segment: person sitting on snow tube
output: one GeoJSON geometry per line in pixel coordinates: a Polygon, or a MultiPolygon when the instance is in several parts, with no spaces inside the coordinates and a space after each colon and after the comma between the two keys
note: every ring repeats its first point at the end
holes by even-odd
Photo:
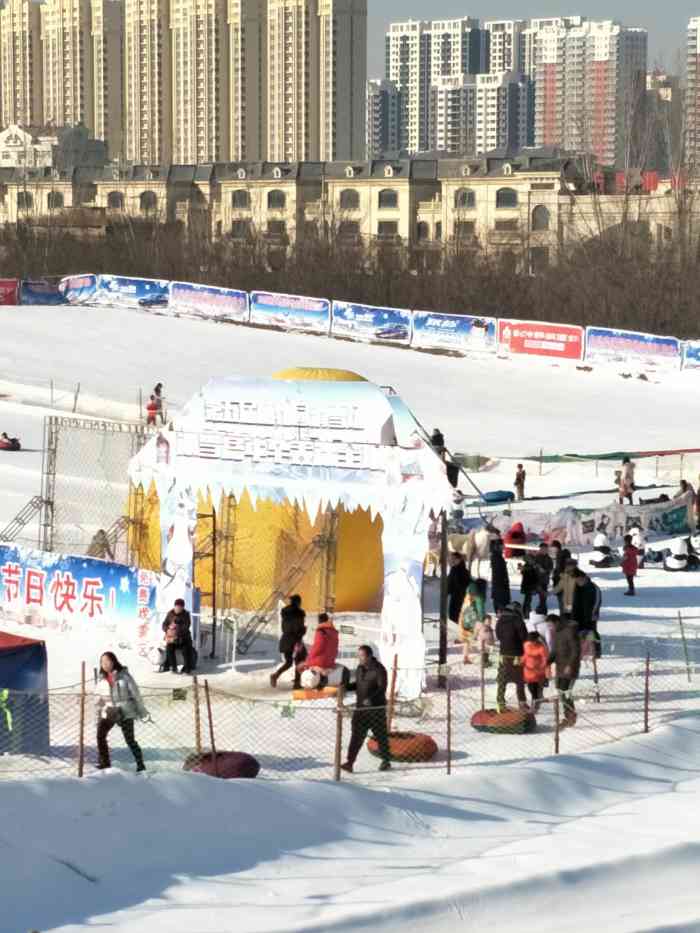
{"type": "Polygon", "coordinates": [[[17,451],[21,450],[21,445],[18,438],[10,438],[4,431],[0,436],[0,450],[17,451]]]}
{"type": "Polygon", "coordinates": [[[598,532],[595,536],[593,543],[595,558],[589,562],[598,569],[610,567],[614,564],[614,560],[608,536],[605,532],[598,532]]]}
{"type": "Polygon", "coordinates": [[[527,537],[522,523],[516,522],[504,536],[505,554],[506,559],[522,557],[525,553],[517,548],[518,545],[525,545],[527,541],[527,537]]]}
{"type": "Polygon", "coordinates": [[[687,571],[688,567],[689,561],[688,540],[684,538],[678,538],[672,544],[670,549],[671,553],[664,559],[664,570],[671,572],[687,571]]]}
{"type": "Polygon", "coordinates": [[[328,676],[335,670],[339,646],[339,634],[328,614],[324,612],[318,615],[318,622],[312,646],[305,661],[296,668],[298,673],[308,670],[315,670],[320,676],[319,689],[328,685],[328,676]]]}

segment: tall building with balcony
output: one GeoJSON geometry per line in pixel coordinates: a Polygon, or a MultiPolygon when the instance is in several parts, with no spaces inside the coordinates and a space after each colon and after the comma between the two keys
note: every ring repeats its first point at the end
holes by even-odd
{"type": "Polygon", "coordinates": [[[124,81],[122,50],[124,38],[124,9],[122,0],[91,0],[91,32],[93,79],[93,100],[94,114],[92,124],[95,138],[105,141],[110,158],[117,159],[123,157],[124,81]]]}
{"type": "Polygon", "coordinates": [[[2,125],[39,126],[43,121],[43,105],[40,4],[34,0],[6,0],[0,11],[0,91],[2,103],[1,116],[2,125]]]}
{"type": "Polygon", "coordinates": [[[367,0],[318,0],[319,32],[319,107],[319,143],[321,160],[330,161],[341,159],[356,160],[364,157],[365,142],[367,53],[367,0]]]}
{"type": "Polygon", "coordinates": [[[195,164],[223,161],[229,157],[229,33],[227,9],[227,0],[170,0],[170,41],[172,64],[173,143],[172,158],[177,164],[195,164]]]}
{"type": "Polygon", "coordinates": [[[41,5],[41,25],[43,80],[43,107],[44,123],[56,126],[73,126],[82,122],[90,131],[94,131],[94,97],[93,64],[91,34],[91,0],[45,0],[41,5]]]}
{"type": "Polygon", "coordinates": [[[505,72],[501,74],[494,73],[477,75],[474,80],[476,85],[475,116],[475,150],[478,155],[501,149],[516,152],[527,145],[528,108],[529,103],[527,78],[518,72],[505,72]]]}
{"type": "Polygon", "coordinates": [[[687,32],[687,86],[685,100],[685,161],[690,172],[696,175],[700,169],[700,16],[690,19],[687,32]]]}
{"type": "Polygon", "coordinates": [[[439,78],[432,83],[430,94],[430,149],[455,156],[468,157],[476,154],[476,116],[477,88],[475,76],[463,74],[458,76],[439,78]]]}
{"type": "Polygon", "coordinates": [[[234,161],[256,161],[266,159],[267,145],[267,13],[268,0],[228,0],[229,104],[229,140],[230,158],[234,161]]]}
{"type": "Polygon", "coordinates": [[[500,74],[508,72],[524,72],[524,33],[528,23],[523,20],[493,20],[484,22],[484,28],[488,36],[488,55],[489,71],[493,74],[500,74]]]}
{"type": "Polygon", "coordinates": [[[384,153],[398,151],[400,147],[400,92],[392,81],[372,79],[367,82],[366,148],[366,159],[382,158],[384,153]]]}
{"type": "Polygon", "coordinates": [[[124,0],[124,153],[127,160],[137,163],[154,165],[170,163],[172,155],[172,80],[170,18],[170,0],[124,0]]]}

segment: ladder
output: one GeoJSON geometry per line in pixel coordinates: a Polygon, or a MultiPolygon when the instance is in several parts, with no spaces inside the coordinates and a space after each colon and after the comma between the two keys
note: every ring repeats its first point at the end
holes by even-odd
{"type": "Polygon", "coordinates": [[[35,496],[23,507],[4,529],[0,530],[0,540],[5,542],[14,541],[28,524],[41,512],[43,505],[43,499],[39,496],[35,496]]]}
{"type": "MultiPolygon", "coordinates": [[[[237,645],[237,652],[241,655],[245,655],[266,626],[273,621],[279,600],[287,597],[297,586],[330,541],[327,535],[321,534],[313,538],[294,562],[287,569],[284,577],[266,599],[261,607],[242,627],[239,631],[237,645]]],[[[233,624],[233,620],[226,619],[223,621],[233,624]]]]}

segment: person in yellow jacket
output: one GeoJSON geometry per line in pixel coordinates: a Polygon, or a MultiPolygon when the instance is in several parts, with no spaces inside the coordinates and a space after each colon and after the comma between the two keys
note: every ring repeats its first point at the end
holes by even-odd
{"type": "Polygon", "coordinates": [[[573,608],[574,597],[576,589],[576,581],[575,572],[577,568],[577,562],[574,560],[567,561],[558,583],[553,588],[553,593],[560,597],[560,606],[562,615],[571,615],[573,608]]]}

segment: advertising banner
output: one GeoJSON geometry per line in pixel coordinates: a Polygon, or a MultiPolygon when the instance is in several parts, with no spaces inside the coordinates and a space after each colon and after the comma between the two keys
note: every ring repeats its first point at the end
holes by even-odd
{"type": "Polygon", "coordinates": [[[110,275],[99,275],[97,285],[96,303],[107,305],[118,305],[153,310],[167,308],[169,280],[162,280],[133,278],[110,275]]]}
{"type": "Polygon", "coordinates": [[[250,293],[250,309],[249,322],[255,325],[319,334],[328,334],[330,327],[330,302],[325,299],[254,291],[250,293]]]}
{"type": "Polygon", "coordinates": [[[467,355],[476,353],[495,354],[497,350],[496,319],[464,315],[456,315],[419,311],[414,311],[413,316],[413,334],[411,345],[414,349],[438,349],[467,355]]]}
{"type": "Polygon", "coordinates": [[[370,306],[334,301],[331,334],[359,341],[398,344],[408,347],[411,343],[412,331],[412,312],[405,310],[370,306]]]}
{"type": "Polygon", "coordinates": [[[683,343],[683,369],[696,369],[700,368],[700,341],[687,341],[683,343]]]}
{"type": "Polygon", "coordinates": [[[108,645],[117,645],[120,651],[134,651],[145,655],[148,648],[162,639],[156,609],[156,596],[160,576],[152,572],[82,556],[68,556],[9,545],[0,545],[0,607],[2,616],[18,624],[70,634],[94,647],[96,652],[104,651],[108,645]]]}
{"type": "Polygon", "coordinates": [[[31,281],[25,280],[21,282],[20,293],[20,304],[25,305],[60,305],[66,303],[65,295],[59,290],[59,285],[41,280],[37,281],[31,281]]]}
{"type": "Polygon", "coordinates": [[[499,353],[506,355],[531,355],[578,361],[583,360],[584,346],[584,329],[578,326],[540,322],[531,322],[511,320],[498,320],[498,333],[499,353]]]}
{"type": "Polygon", "coordinates": [[[169,294],[169,313],[176,315],[194,316],[211,320],[241,323],[247,323],[249,319],[248,294],[243,291],[198,284],[179,282],[171,282],[169,294]]]}
{"type": "Polygon", "coordinates": [[[681,343],[676,337],[665,337],[629,331],[598,327],[587,327],[586,332],[586,362],[630,366],[652,371],[667,370],[679,370],[681,363],[681,343]]]}
{"type": "Polygon", "coordinates": [[[97,276],[93,274],[80,275],[64,277],[59,283],[58,288],[67,303],[72,304],[87,304],[95,301],[97,289],[97,276]]]}
{"type": "Polygon", "coordinates": [[[18,280],[14,279],[0,279],[0,305],[18,305],[18,280]]]}

